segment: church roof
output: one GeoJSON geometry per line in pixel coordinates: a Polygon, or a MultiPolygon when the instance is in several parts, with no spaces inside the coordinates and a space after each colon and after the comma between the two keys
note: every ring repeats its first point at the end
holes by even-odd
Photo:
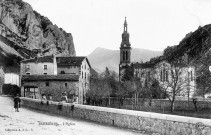
{"type": "Polygon", "coordinates": [[[148,68],[154,68],[155,64],[151,63],[134,63],[133,66],[135,68],[143,68],[141,69],[148,68]]]}
{"type": "Polygon", "coordinates": [[[126,16],[125,18],[124,25],[127,25],[126,16]]]}

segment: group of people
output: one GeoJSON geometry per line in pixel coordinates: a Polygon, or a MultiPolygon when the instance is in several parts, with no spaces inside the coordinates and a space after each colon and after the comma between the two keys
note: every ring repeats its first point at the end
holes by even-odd
{"type": "Polygon", "coordinates": [[[47,103],[45,104],[49,105],[49,100],[52,100],[52,98],[51,94],[48,94],[47,98],[45,94],[42,94],[41,103],[42,104],[47,103]]]}
{"type": "Polygon", "coordinates": [[[52,100],[52,98],[51,93],[50,95],[49,93],[47,98],[45,94],[42,94],[42,100],[52,100]]]}
{"type": "MultiPolygon", "coordinates": [[[[17,94],[14,98],[14,104],[15,112],[19,112],[20,104],[21,100],[19,96],[19,94],[17,94]]],[[[49,104],[49,100],[51,100],[52,102],[53,99],[51,95],[52,94],[48,94],[47,98],[45,94],[42,94],[41,103],[42,105],[46,100],[47,106],[49,104]]],[[[62,103],[67,103],[68,101],[67,95],[66,92],[63,92],[59,103],[59,106],[62,106],[64,104],[62,103]]]]}

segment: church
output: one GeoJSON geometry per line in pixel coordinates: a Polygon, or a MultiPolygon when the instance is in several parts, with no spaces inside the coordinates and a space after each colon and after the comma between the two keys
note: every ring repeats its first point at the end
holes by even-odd
{"type": "MultiPolygon", "coordinates": [[[[153,60],[156,62],[149,61],[142,63],[135,62],[137,63],[135,63],[131,62],[131,49],[132,51],[131,45],[129,39],[128,26],[127,21],[125,16],[124,26],[123,27],[122,39],[120,47],[120,53],[119,74],[119,81],[124,82],[124,81],[128,81],[132,78],[134,77],[139,78],[142,85],[143,86],[151,87],[156,79],[158,81],[160,86],[162,87],[166,87],[166,90],[170,92],[173,89],[169,86],[174,80],[175,79],[171,76],[172,68],[171,70],[171,65],[167,60],[163,59],[153,60]]],[[[181,73],[178,77],[180,82],[184,82],[186,83],[177,84],[178,86],[182,86],[182,87],[178,95],[179,96],[187,96],[187,90],[189,90],[189,94],[191,98],[196,91],[196,87],[195,70],[193,66],[181,66],[180,64],[179,68],[181,68],[181,73]]]]}
{"type": "Polygon", "coordinates": [[[124,26],[123,28],[122,39],[120,47],[120,57],[119,72],[119,80],[122,81],[122,78],[124,74],[125,74],[127,69],[131,66],[131,45],[129,39],[128,27],[127,24],[126,18],[125,16],[124,26]]]}

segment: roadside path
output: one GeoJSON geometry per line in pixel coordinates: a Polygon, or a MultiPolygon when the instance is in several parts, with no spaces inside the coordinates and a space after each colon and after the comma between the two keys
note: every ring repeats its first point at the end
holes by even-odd
{"type": "Polygon", "coordinates": [[[84,121],[76,119],[64,117],[46,113],[45,112],[32,110],[25,108],[20,108],[20,112],[15,112],[13,106],[13,101],[14,100],[9,97],[0,96],[0,135],[143,135],[145,134],[135,131],[133,131],[99,124],[88,121],[84,121]]]}

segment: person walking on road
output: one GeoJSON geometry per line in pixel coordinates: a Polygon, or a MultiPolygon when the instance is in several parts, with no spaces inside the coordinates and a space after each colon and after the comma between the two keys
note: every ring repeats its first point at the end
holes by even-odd
{"type": "Polygon", "coordinates": [[[19,111],[18,108],[19,110],[21,100],[20,99],[19,94],[17,94],[14,98],[14,107],[16,112],[20,112],[19,111]]]}

